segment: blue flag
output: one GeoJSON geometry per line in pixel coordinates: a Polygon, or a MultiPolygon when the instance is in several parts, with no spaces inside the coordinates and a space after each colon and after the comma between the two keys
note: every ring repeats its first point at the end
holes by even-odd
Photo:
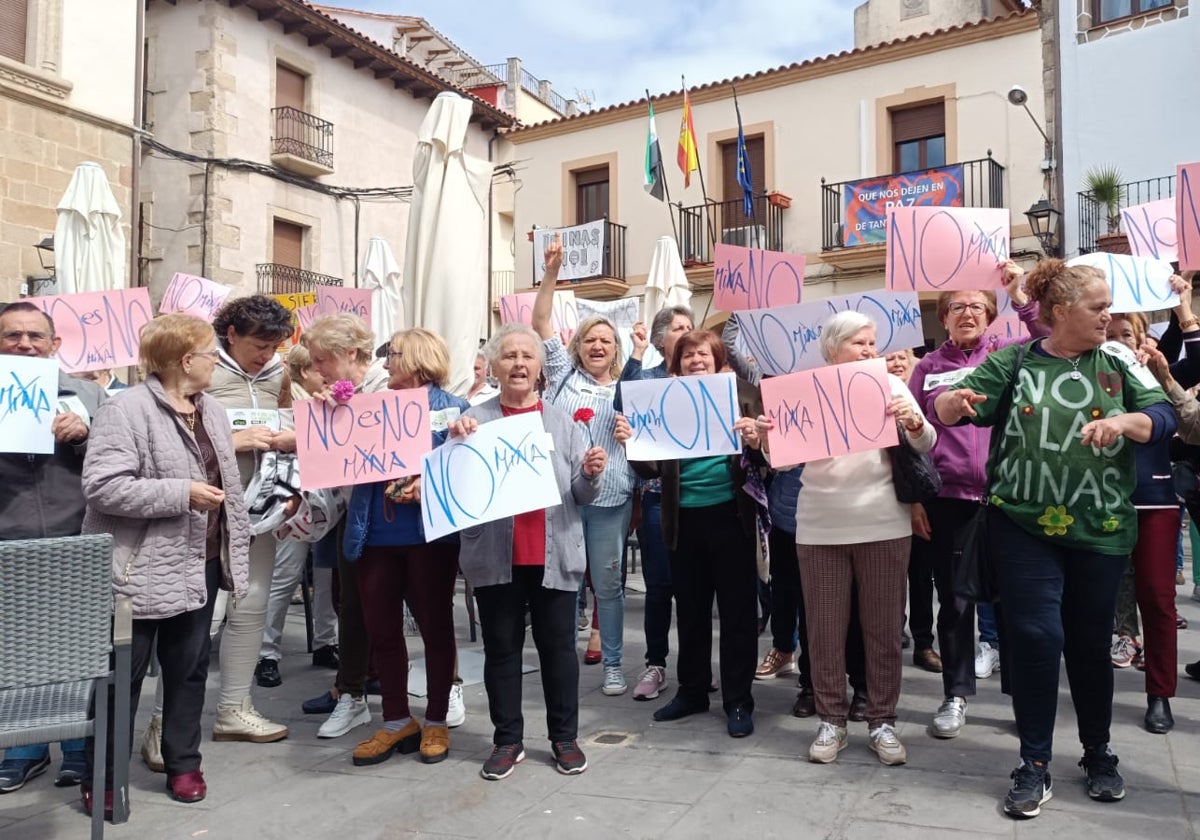
{"type": "Polygon", "coordinates": [[[751,167],[745,143],[741,117],[735,92],[734,96],[735,110],[737,114],[738,130],[736,155],[737,159],[737,183],[743,189],[744,216],[753,217],[753,184],[751,167]]]}

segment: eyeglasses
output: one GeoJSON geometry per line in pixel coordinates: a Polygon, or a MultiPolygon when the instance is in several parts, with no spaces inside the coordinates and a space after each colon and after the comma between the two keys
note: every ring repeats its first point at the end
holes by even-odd
{"type": "Polygon", "coordinates": [[[389,349],[386,354],[386,360],[389,365],[393,358],[402,358],[404,354],[402,351],[391,350],[389,349]]]}
{"type": "Polygon", "coordinates": [[[969,310],[973,315],[979,315],[984,314],[987,310],[986,305],[981,303],[967,303],[957,302],[949,305],[948,312],[953,315],[960,315],[969,310]]]}
{"type": "Polygon", "coordinates": [[[209,358],[215,361],[219,358],[219,351],[215,350],[211,350],[207,351],[192,351],[189,355],[196,356],[201,356],[209,358]]]}
{"type": "Polygon", "coordinates": [[[37,344],[44,343],[50,339],[50,335],[47,332],[12,330],[3,332],[0,336],[5,343],[16,344],[20,342],[24,336],[30,343],[37,344]]]}

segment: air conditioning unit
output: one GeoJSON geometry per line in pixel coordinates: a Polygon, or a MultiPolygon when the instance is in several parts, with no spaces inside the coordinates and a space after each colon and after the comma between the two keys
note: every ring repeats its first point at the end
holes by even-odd
{"type": "Polygon", "coordinates": [[[750,247],[765,248],[767,244],[765,227],[761,225],[744,226],[722,229],[721,236],[722,243],[744,247],[750,247]]]}

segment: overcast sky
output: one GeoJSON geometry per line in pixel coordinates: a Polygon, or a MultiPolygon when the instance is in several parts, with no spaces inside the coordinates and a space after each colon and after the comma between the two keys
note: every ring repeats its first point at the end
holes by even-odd
{"type": "Polygon", "coordinates": [[[625,0],[553,4],[531,0],[456,0],[325,0],[332,5],[395,14],[418,15],[483,64],[500,63],[510,56],[521,57],[524,69],[541,79],[548,79],[562,96],[576,99],[576,91],[589,93],[597,107],[640,98],[647,87],[656,94],[679,89],[681,73],[686,75],[689,87],[848,49],[853,46],[853,10],[862,0],[625,0]]]}

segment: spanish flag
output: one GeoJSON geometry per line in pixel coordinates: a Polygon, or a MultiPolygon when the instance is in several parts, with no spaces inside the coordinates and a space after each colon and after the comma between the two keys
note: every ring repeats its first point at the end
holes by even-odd
{"type": "Polygon", "coordinates": [[[684,185],[686,189],[690,184],[690,172],[699,169],[697,146],[688,92],[685,87],[684,94],[684,105],[680,131],[677,155],[677,162],[684,176],[684,185]]]}

